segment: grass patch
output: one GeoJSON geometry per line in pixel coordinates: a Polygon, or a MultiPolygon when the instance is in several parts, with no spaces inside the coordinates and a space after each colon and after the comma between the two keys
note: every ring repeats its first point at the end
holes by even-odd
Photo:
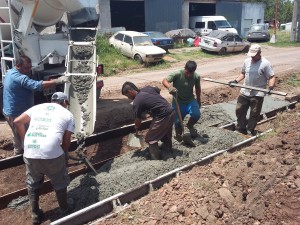
{"type": "Polygon", "coordinates": [[[300,73],[299,73],[292,75],[287,81],[287,85],[294,87],[300,87],[300,73]]]}
{"type": "MultiPolygon", "coordinates": [[[[300,47],[300,42],[292,42],[290,41],[290,37],[291,33],[286,31],[277,31],[276,34],[276,43],[272,43],[268,42],[268,45],[276,47],[300,47]]],[[[270,29],[271,38],[274,33],[273,29],[270,29]]]]}
{"type": "Polygon", "coordinates": [[[103,36],[97,36],[96,45],[97,48],[98,62],[104,65],[104,72],[103,76],[111,76],[116,75],[116,74],[128,69],[129,68],[133,69],[143,67],[139,63],[120,54],[115,48],[110,46],[108,40],[108,38],[103,36]]]}

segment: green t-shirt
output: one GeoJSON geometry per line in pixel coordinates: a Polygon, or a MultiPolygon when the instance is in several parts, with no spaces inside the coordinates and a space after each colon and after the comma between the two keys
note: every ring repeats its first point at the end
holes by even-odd
{"type": "Polygon", "coordinates": [[[191,77],[190,78],[186,78],[184,75],[184,70],[180,70],[172,73],[167,77],[167,81],[171,83],[172,82],[174,87],[178,90],[178,102],[183,104],[187,104],[194,99],[194,96],[193,91],[194,85],[196,88],[200,88],[200,75],[196,73],[191,77]]]}

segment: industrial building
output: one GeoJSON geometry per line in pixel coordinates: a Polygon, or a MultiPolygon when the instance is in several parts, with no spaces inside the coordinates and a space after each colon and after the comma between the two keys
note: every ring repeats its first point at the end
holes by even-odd
{"type": "Polygon", "coordinates": [[[234,28],[236,28],[240,35],[245,36],[251,25],[251,24],[264,22],[265,5],[262,3],[250,3],[237,0],[222,0],[220,1],[212,0],[134,0],[99,0],[100,8],[100,29],[109,29],[113,27],[123,27],[127,30],[144,31],[148,31],[152,30],[164,32],[171,30],[189,27],[189,16],[224,15],[234,28]]]}

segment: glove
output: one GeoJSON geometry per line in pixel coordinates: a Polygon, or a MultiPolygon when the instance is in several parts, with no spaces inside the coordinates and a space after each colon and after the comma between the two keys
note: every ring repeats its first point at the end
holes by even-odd
{"type": "Polygon", "coordinates": [[[62,76],[56,79],[54,79],[55,84],[58,84],[56,85],[60,84],[64,84],[68,82],[69,82],[69,77],[65,76],[62,76]]]}
{"type": "Polygon", "coordinates": [[[231,81],[228,82],[228,83],[230,87],[235,87],[231,84],[235,84],[239,83],[235,80],[231,81]]]}
{"type": "Polygon", "coordinates": [[[170,94],[175,95],[178,91],[175,87],[171,86],[172,87],[168,87],[170,88],[168,89],[170,94]]]}
{"type": "Polygon", "coordinates": [[[269,86],[267,94],[270,95],[272,90],[275,88],[273,86],[269,86]]]}

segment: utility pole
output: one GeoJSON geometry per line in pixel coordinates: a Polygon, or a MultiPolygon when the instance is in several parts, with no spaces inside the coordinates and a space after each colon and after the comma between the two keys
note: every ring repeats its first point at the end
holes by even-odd
{"type": "Polygon", "coordinates": [[[299,42],[300,37],[299,33],[300,19],[299,11],[300,13],[299,6],[300,8],[299,1],[300,0],[294,0],[293,11],[293,16],[292,21],[291,32],[290,41],[294,42],[297,41],[299,42]],[[298,27],[298,31],[297,33],[297,29],[298,27]],[[298,21],[298,25],[297,23],[298,21]]]}
{"type": "Polygon", "coordinates": [[[276,43],[276,38],[277,40],[276,36],[277,22],[278,8],[278,0],[276,0],[275,12],[274,25],[274,33],[271,38],[270,43],[276,43]]]}

